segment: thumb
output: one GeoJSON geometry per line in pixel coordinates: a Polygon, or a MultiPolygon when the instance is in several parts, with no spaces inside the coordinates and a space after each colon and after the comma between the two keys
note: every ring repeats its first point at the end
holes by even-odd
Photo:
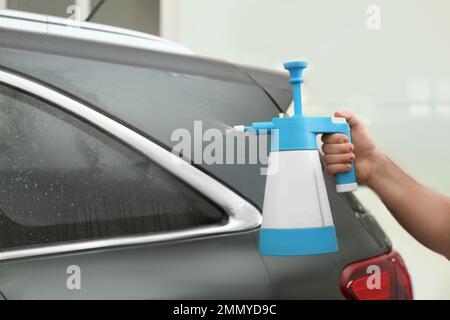
{"type": "Polygon", "coordinates": [[[343,111],[341,112],[335,112],[334,116],[337,117],[341,118],[345,118],[350,127],[355,127],[359,125],[360,124],[360,120],[352,113],[348,111],[343,111]]]}

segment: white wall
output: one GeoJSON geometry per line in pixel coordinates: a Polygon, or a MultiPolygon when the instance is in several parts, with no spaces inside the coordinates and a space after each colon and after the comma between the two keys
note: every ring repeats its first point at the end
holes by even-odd
{"type": "MultiPolygon", "coordinates": [[[[419,180],[437,190],[450,195],[450,146],[445,139],[450,136],[450,2],[446,0],[343,0],[339,1],[325,0],[244,0],[213,1],[209,0],[162,0],[161,34],[185,45],[202,55],[268,68],[280,69],[284,61],[295,59],[307,59],[312,65],[305,73],[305,111],[310,114],[328,114],[343,108],[354,110],[368,122],[378,142],[392,158],[419,180]],[[381,30],[367,29],[367,7],[377,4],[381,10],[381,30]]],[[[371,190],[361,190],[357,194],[379,221],[408,265],[413,281],[416,298],[450,298],[450,262],[420,245],[397,224],[371,190]]]]}

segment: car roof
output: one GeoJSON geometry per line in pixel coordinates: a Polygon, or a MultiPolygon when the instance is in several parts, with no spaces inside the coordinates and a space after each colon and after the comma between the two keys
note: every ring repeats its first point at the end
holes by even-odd
{"type": "Polygon", "coordinates": [[[67,18],[56,17],[45,15],[12,10],[0,10],[0,28],[19,31],[46,34],[51,36],[75,39],[109,44],[155,51],[169,52],[177,54],[192,55],[193,51],[180,44],[152,35],[127,29],[94,23],[74,20],[67,18]]]}

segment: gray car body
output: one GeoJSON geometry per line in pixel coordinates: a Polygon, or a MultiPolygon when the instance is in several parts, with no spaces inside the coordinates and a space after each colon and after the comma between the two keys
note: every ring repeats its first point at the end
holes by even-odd
{"type": "MultiPolygon", "coordinates": [[[[153,243],[102,248],[0,261],[0,296],[7,299],[305,299],[344,299],[338,286],[342,269],[348,264],[391,251],[389,241],[371,215],[365,211],[352,194],[336,194],[333,182],[327,179],[326,183],[340,250],[334,254],[298,257],[263,257],[258,254],[258,229],[239,232],[153,243]],[[68,290],[66,286],[68,265],[78,265],[82,272],[82,290],[68,290]]],[[[262,107],[248,112],[243,105],[220,111],[220,116],[206,113],[204,119],[223,123],[230,125],[267,120],[288,108],[292,98],[286,75],[193,56],[172,54],[47,36],[40,34],[0,30],[0,68],[28,78],[76,99],[131,128],[143,136],[169,149],[174,144],[169,140],[171,130],[178,127],[191,127],[196,115],[176,113],[162,105],[156,110],[148,109],[147,119],[158,117],[159,125],[140,121],[142,114],[133,115],[132,107],[124,114],[106,104],[100,93],[90,100],[97,88],[72,90],[66,86],[60,86],[61,82],[85,80],[89,84],[89,73],[104,72],[105,68],[135,68],[137,77],[140,69],[145,82],[145,70],[150,69],[189,77],[219,80],[223,82],[244,84],[250,90],[241,95],[257,94],[262,107]],[[100,67],[98,71],[87,67],[77,74],[77,79],[71,77],[70,64],[77,61],[100,67]]],[[[197,166],[258,208],[262,207],[265,178],[258,173],[260,166],[197,166]]],[[[117,79],[123,79],[124,90],[119,93],[126,99],[131,94],[126,87],[126,74],[116,74],[117,79]]],[[[208,91],[199,89],[198,93],[213,103],[208,91]]],[[[234,99],[247,98],[236,93],[234,99]]]]}

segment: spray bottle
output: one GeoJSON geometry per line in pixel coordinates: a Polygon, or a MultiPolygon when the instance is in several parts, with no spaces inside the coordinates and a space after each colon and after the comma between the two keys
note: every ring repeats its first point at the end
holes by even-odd
{"type": "MultiPolygon", "coordinates": [[[[294,113],[292,117],[273,118],[271,122],[256,122],[247,127],[240,126],[234,127],[238,130],[271,133],[271,148],[263,209],[263,221],[260,233],[260,254],[272,256],[298,256],[330,253],[338,251],[338,246],[319,155],[317,144],[317,134],[344,133],[351,142],[350,129],[345,119],[341,118],[303,116],[302,111],[301,90],[302,74],[308,62],[296,61],[283,64],[290,73],[290,82],[293,88],[294,113]]],[[[337,192],[349,192],[357,189],[353,162],[352,167],[348,172],[337,174],[336,179],[337,192]]]]}

